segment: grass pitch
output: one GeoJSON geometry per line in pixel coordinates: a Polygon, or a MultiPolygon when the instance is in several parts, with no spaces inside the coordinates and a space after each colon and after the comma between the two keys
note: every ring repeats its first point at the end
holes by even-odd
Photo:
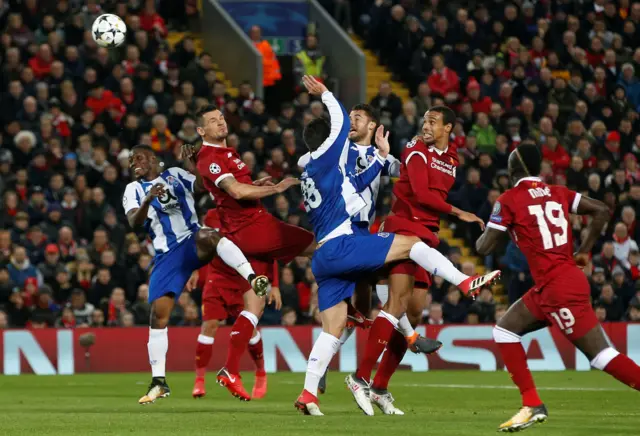
{"type": "MultiPolygon", "coordinates": [[[[418,373],[403,371],[394,376],[390,387],[398,407],[405,411],[406,416],[363,416],[343,383],[344,374],[330,373],[328,392],[320,398],[325,417],[304,417],[292,406],[302,388],[304,374],[281,373],[269,375],[269,392],[263,400],[242,403],[215,384],[215,372],[209,373],[207,397],[196,401],[190,397],[193,378],[191,373],[168,374],[172,396],[149,406],[139,406],[136,401],[145,391],[150,377],[146,374],[107,374],[43,377],[34,376],[0,377],[0,435],[236,435],[278,436],[311,434],[332,435],[439,435],[474,436],[495,434],[497,426],[518,411],[520,404],[519,395],[505,372],[490,373],[453,371],[418,373]]],[[[588,435],[607,436],[640,434],[639,393],[620,384],[605,374],[594,372],[534,373],[542,397],[549,410],[549,421],[525,431],[529,435],[561,436],[588,435]]],[[[253,377],[245,373],[244,380],[249,393],[253,377]]]]}

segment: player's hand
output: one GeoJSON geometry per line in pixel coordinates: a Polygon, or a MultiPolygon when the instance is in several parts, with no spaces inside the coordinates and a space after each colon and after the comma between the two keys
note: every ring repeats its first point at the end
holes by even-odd
{"type": "Polygon", "coordinates": [[[155,183],[150,189],[147,194],[147,198],[151,200],[155,198],[159,197],[165,194],[165,188],[163,184],[161,183],[155,183]]]}
{"type": "Polygon", "coordinates": [[[458,215],[459,219],[465,222],[472,223],[478,223],[483,231],[484,231],[485,225],[484,221],[480,218],[474,214],[469,212],[463,211],[461,211],[458,215]]]}
{"type": "Polygon", "coordinates": [[[576,263],[579,268],[584,269],[588,264],[590,260],[588,254],[584,253],[579,253],[577,252],[574,254],[574,258],[576,263]]]}
{"type": "Polygon", "coordinates": [[[275,185],[272,181],[271,182],[272,178],[271,176],[269,176],[253,181],[253,185],[258,186],[273,186],[275,185]]]}
{"type": "Polygon", "coordinates": [[[390,145],[388,140],[389,134],[388,130],[385,135],[383,124],[377,128],[375,135],[375,139],[377,147],[381,157],[386,158],[390,151],[390,145]]]}
{"type": "Polygon", "coordinates": [[[197,150],[195,145],[191,144],[184,144],[180,147],[179,160],[183,160],[190,159],[194,158],[197,153],[197,150]]]}
{"type": "Polygon", "coordinates": [[[288,189],[293,186],[299,185],[301,183],[299,179],[291,177],[284,179],[276,185],[275,185],[278,193],[282,193],[286,191],[288,189]]]}
{"type": "Polygon", "coordinates": [[[313,95],[321,96],[324,92],[328,91],[327,87],[322,83],[312,76],[308,75],[304,75],[302,79],[304,85],[308,92],[313,95]]]}
{"type": "Polygon", "coordinates": [[[272,286],[268,296],[267,304],[270,305],[275,303],[275,307],[274,305],[275,310],[280,310],[282,306],[282,299],[280,289],[277,287],[272,286]]]}
{"type": "Polygon", "coordinates": [[[197,286],[199,278],[199,270],[194,270],[190,277],[185,286],[185,290],[189,292],[191,292],[197,288],[197,286]]]}

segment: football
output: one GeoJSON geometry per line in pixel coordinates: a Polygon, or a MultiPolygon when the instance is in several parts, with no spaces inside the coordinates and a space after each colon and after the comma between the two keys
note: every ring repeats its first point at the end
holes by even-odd
{"type": "Polygon", "coordinates": [[[119,46],[124,42],[127,30],[125,23],[120,17],[112,14],[104,14],[95,19],[92,28],[92,34],[93,38],[98,45],[102,47],[115,47],[119,46]]]}

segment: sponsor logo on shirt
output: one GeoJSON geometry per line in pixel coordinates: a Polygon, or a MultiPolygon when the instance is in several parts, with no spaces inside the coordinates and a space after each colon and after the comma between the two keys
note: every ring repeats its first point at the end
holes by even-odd
{"type": "Polygon", "coordinates": [[[448,163],[439,159],[432,155],[432,160],[430,166],[431,168],[435,169],[455,178],[456,176],[456,167],[452,163],[448,163]]]}

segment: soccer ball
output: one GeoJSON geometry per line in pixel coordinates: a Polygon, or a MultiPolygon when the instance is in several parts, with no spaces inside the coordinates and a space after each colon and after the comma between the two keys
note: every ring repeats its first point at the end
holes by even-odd
{"type": "Polygon", "coordinates": [[[127,30],[125,23],[120,17],[112,14],[104,14],[95,19],[92,28],[92,35],[95,42],[102,47],[115,47],[119,46],[124,42],[127,30]]]}

